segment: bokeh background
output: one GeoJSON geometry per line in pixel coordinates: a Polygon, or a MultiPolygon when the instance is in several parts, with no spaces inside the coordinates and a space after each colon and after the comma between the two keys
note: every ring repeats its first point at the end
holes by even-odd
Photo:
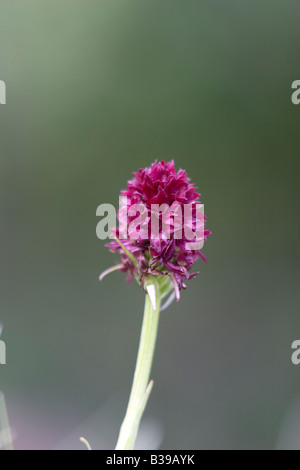
{"type": "Polygon", "coordinates": [[[114,447],[127,403],[136,356],[144,299],[136,284],[126,285],[124,276],[116,272],[99,285],[98,274],[116,261],[96,237],[96,207],[103,202],[117,204],[119,192],[133,171],[150,164],[155,159],[174,159],[177,167],[185,168],[202,193],[212,235],[204,248],[209,263],[199,262],[200,275],[191,282],[181,301],[162,314],[156,354],[152,374],[156,384],[143,421],[138,447],[169,449],[251,449],[300,448],[300,415],[299,368],[291,363],[291,343],[300,337],[298,286],[299,262],[299,193],[298,189],[299,109],[291,103],[291,83],[299,77],[298,57],[299,1],[263,0],[151,0],[83,0],[0,0],[0,78],[7,84],[7,106],[0,106],[0,320],[4,325],[3,339],[7,346],[7,366],[0,366],[0,388],[5,392],[16,449],[84,449],[77,439],[83,434],[96,449],[114,447]]]}

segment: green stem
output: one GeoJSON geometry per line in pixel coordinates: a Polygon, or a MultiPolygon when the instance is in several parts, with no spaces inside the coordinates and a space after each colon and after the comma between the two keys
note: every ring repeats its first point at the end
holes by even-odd
{"type": "Polygon", "coordinates": [[[160,301],[159,289],[156,287],[157,297],[157,309],[153,310],[149,296],[146,297],[143,324],[142,329],[136,366],[131,393],[127,410],[120,432],[116,450],[132,450],[136,439],[140,422],[153,386],[153,382],[149,380],[155,347],[159,319],[160,301]]]}

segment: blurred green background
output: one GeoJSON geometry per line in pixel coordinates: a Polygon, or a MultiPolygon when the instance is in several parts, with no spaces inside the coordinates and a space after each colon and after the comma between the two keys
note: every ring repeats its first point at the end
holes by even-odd
{"type": "Polygon", "coordinates": [[[7,346],[7,366],[0,366],[0,387],[5,393],[17,449],[83,448],[77,439],[83,434],[95,448],[114,448],[127,403],[136,356],[144,299],[136,284],[126,285],[124,276],[116,272],[99,285],[98,274],[116,261],[96,236],[96,207],[103,202],[115,204],[132,171],[147,166],[155,159],[174,159],[177,167],[184,167],[203,195],[209,227],[214,232],[204,248],[209,263],[199,263],[200,275],[191,282],[181,301],[162,314],[157,348],[152,376],[156,383],[143,423],[138,446],[165,449],[205,449],[300,448],[299,368],[291,364],[291,343],[300,337],[298,286],[299,195],[298,188],[299,109],[291,104],[291,83],[299,77],[298,57],[299,1],[262,0],[180,0],[83,0],[0,0],[0,78],[7,84],[7,106],[0,106],[0,320],[4,325],[3,339],[7,346]]]}

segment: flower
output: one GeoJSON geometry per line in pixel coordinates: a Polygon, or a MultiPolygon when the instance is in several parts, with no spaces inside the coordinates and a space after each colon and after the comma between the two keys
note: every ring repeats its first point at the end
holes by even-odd
{"type": "MultiPolygon", "coordinates": [[[[200,203],[200,195],[188,177],[185,171],[181,169],[176,173],[174,161],[167,162],[163,161],[159,162],[155,161],[149,168],[140,169],[127,184],[127,189],[120,192],[124,202],[118,214],[120,224],[127,229],[128,237],[124,237],[119,227],[114,230],[115,240],[107,245],[111,252],[121,254],[121,263],[102,274],[101,279],[110,272],[117,269],[128,274],[127,279],[129,283],[134,277],[144,289],[149,276],[155,276],[159,281],[169,285],[168,292],[174,288],[172,296],[179,300],[181,289],[186,289],[186,281],[196,276],[199,272],[190,272],[194,264],[199,258],[206,260],[200,249],[191,249],[189,243],[193,238],[187,237],[183,227],[188,227],[195,232],[197,224],[196,205],[200,203]],[[162,222],[167,214],[169,223],[166,235],[166,226],[162,222]],[[149,232],[156,221],[156,236],[149,232]],[[173,212],[173,217],[166,213],[171,207],[173,212]],[[187,217],[185,207],[192,208],[187,217]],[[139,215],[139,223],[134,223],[137,219],[137,212],[137,207],[139,215]],[[133,237],[133,232],[138,235],[133,237]],[[161,210],[157,210],[159,205],[161,210]]],[[[202,218],[203,232],[203,243],[211,232],[204,229],[205,221],[204,214],[202,218]]]]}

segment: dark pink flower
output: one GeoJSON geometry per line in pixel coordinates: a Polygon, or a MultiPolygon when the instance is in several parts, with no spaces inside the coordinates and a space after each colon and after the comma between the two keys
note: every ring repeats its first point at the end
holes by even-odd
{"type": "MultiPolygon", "coordinates": [[[[181,169],[176,173],[174,162],[155,161],[149,168],[141,169],[134,174],[134,178],[128,182],[126,190],[121,191],[121,195],[127,198],[126,204],[119,212],[118,217],[120,223],[128,227],[128,238],[122,238],[119,227],[115,229],[116,239],[107,245],[111,252],[121,254],[121,264],[113,268],[128,273],[128,281],[135,277],[143,288],[148,276],[163,276],[171,281],[178,301],[179,300],[180,290],[186,288],[186,281],[196,276],[198,272],[191,272],[194,263],[200,258],[207,261],[200,250],[191,249],[182,226],[189,226],[192,231],[196,229],[196,218],[194,208],[189,217],[185,217],[185,206],[196,207],[196,203],[200,203],[200,194],[196,191],[196,187],[191,183],[185,171],[181,169]],[[130,236],[130,228],[136,217],[136,213],[132,216],[130,209],[134,208],[136,204],[143,204],[143,219],[146,223],[144,228],[134,240],[130,236]],[[162,205],[166,204],[165,208],[173,206],[176,217],[171,217],[168,236],[166,234],[162,222],[163,213],[159,212],[154,213],[153,205],[162,205]],[[158,236],[152,238],[151,223],[151,217],[157,218],[158,236]]],[[[211,232],[204,229],[205,218],[203,215],[203,243],[211,232]]]]}

